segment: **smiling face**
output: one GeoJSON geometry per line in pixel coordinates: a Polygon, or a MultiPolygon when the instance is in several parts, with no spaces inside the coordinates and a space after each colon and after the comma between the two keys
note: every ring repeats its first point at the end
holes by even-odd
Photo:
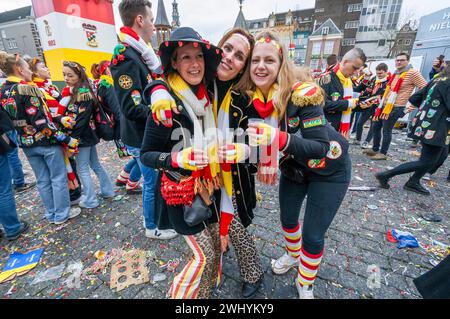
{"type": "Polygon", "coordinates": [[[63,72],[64,80],[67,86],[72,87],[73,87],[78,83],[80,79],[76,73],[70,68],[66,66],[63,67],[63,72]]]}
{"type": "Polygon", "coordinates": [[[276,47],[271,43],[265,43],[258,43],[254,48],[251,60],[250,72],[250,76],[254,84],[261,90],[263,94],[267,97],[270,88],[276,81],[281,64],[281,59],[276,47]]]}
{"type": "Polygon", "coordinates": [[[196,47],[191,43],[183,45],[182,47],[176,49],[173,56],[176,58],[172,60],[172,66],[188,84],[193,85],[197,85],[201,83],[203,79],[205,72],[205,64],[202,50],[200,45],[196,47]]]}
{"type": "Polygon", "coordinates": [[[228,81],[233,79],[237,77],[242,72],[245,67],[246,63],[250,50],[250,46],[248,42],[241,36],[234,34],[221,46],[224,56],[217,70],[219,80],[224,81],[228,81]]]}

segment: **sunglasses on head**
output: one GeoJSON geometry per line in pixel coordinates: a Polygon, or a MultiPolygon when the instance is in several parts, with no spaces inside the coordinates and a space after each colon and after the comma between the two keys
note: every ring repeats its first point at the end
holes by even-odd
{"type": "Polygon", "coordinates": [[[63,66],[75,68],[80,71],[80,68],[78,64],[74,62],[70,61],[63,61],[63,66]]]}

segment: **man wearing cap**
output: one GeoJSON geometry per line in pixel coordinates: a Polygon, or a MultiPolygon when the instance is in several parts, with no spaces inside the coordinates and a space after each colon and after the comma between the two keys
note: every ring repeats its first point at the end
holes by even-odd
{"type": "Polygon", "coordinates": [[[119,36],[120,42],[115,48],[111,66],[111,71],[114,81],[114,85],[119,101],[121,109],[121,132],[122,140],[127,147],[128,152],[136,159],[140,167],[144,179],[142,196],[143,200],[144,225],[146,229],[145,236],[155,239],[171,239],[177,236],[176,232],[170,229],[166,230],[159,230],[155,223],[155,206],[154,201],[156,173],[154,169],[144,166],[140,160],[140,153],[147,117],[152,114],[150,108],[143,103],[142,93],[145,86],[155,78],[157,74],[161,73],[161,63],[150,44],[155,28],[153,24],[154,20],[149,0],[123,0],[119,6],[119,12],[124,26],[120,30],[119,36]]]}

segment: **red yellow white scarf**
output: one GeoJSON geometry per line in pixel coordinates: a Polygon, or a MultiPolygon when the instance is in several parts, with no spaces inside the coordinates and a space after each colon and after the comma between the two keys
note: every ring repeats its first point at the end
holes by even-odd
{"type": "MultiPolygon", "coordinates": [[[[340,69],[340,65],[338,63],[333,70],[334,70],[340,81],[343,86],[344,92],[343,100],[348,100],[353,98],[353,84],[351,79],[344,76],[340,69]]],[[[348,138],[350,129],[352,108],[350,106],[345,112],[343,110],[340,124],[339,131],[344,137],[348,138]]]]}
{"type": "Polygon", "coordinates": [[[394,76],[392,76],[387,85],[385,92],[381,101],[378,107],[375,112],[375,117],[381,116],[381,113],[389,115],[391,113],[398,95],[398,93],[409,70],[409,69],[400,74],[400,75],[396,73],[394,76]],[[392,84],[397,76],[398,78],[396,84],[392,90],[392,84]]]}

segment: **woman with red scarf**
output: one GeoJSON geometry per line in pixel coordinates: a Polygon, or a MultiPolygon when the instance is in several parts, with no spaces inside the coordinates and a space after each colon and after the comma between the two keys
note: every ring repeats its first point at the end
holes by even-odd
{"type": "MultiPolygon", "coordinates": [[[[114,87],[114,82],[111,76],[110,65],[109,61],[104,60],[97,64],[93,64],[91,68],[91,72],[95,80],[94,85],[97,97],[103,108],[110,117],[114,123],[115,141],[119,157],[129,156],[125,146],[120,139],[120,120],[121,114],[119,102],[114,87]]],[[[116,186],[126,186],[127,194],[133,195],[142,193],[142,189],[139,185],[139,180],[141,176],[141,172],[138,164],[135,158],[132,158],[123,168],[116,181],[116,186]]]]}
{"type": "MultiPolygon", "coordinates": [[[[33,81],[41,91],[43,95],[54,122],[58,125],[60,130],[66,132],[74,126],[75,122],[71,117],[64,117],[65,107],[58,102],[61,100],[62,96],[57,87],[52,84],[50,72],[44,62],[38,58],[32,58],[28,63],[33,73],[33,81]]],[[[76,162],[72,155],[74,154],[71,150],[69,153],[69,148],[65,146],[64,153],[66,167],[68,174],[68,183],[71,205],[76,205],[80,202],[81,194],[81,188],[79,179],[76,172],[76,162]]]]}

